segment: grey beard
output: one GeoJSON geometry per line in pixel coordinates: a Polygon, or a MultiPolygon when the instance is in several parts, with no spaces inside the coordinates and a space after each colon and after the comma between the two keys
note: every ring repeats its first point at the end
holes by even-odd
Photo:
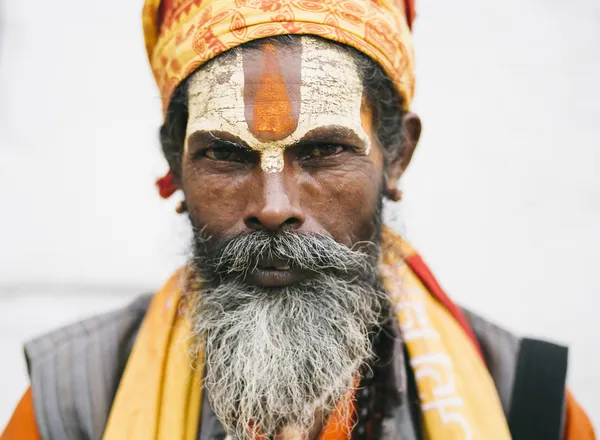
{"type": "Polygon", "coordinates": [[[271,437],[287,426],[293,426],[306,433],[315,421],[315,412],[329,413],[354,385],[355,375],[372,357],[372,334],[380,324],[386,297],[376,275],[374,253],[350,249],[328,238],[284,232],[273,235],[260,232],[234,239],[214,252],[196,252],[196,265],[210,280],[202,288],[202,292],[190,298],[188,311],[196,341],[193,356],[204,350],[205,384],[213,410],[228,433],[238,439],[253,439],[257,433],[271,437]],[[243,276],[255,267],[257,257],[264,252],[280,257],[285,255],[292,265],[315,271],[315,276],[299,283],[279,288],[265,288],[244,283],[243,276]]]}

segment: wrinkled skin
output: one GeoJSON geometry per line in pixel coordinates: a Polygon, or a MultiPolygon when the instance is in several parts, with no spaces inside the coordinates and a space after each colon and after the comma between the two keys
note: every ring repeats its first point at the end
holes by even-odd
{"type": "MultiPolygon", "coordinates": [[[[218,91],[240,85],[230,84],[220,75],[219,85],[207,88],[205,82],[190,86],[190,113],[186,143],[182,159],[181,182],[190,216],[197,227],[202,225],[215,240],[236,236],[252,230],[274,231],[285,226],[303,232],[327,235],[348,246],[360,241],[370,240],[378,234],[372,222],[383,194],[394,200],[398,181],[409,162],[419,138],[421,125],[417,116],[409,113],[404,118],[404,144],[399,157],[392,158],[385,170],[381,147],[375,137],[375,129],[371,111],[360,89],[358,97],[361,101],[360,111],[350,115],[368,136],[370,148],[359,145],[355,136],[319,124],[319,115],[311,120],[315,124],[307,129],[318,131],[318,143],[307,142],[291,143],[282,148],[284,164],[282,172],[268,172],[261,167],[260,147],[248,148],[240,137],[238,132],[256,124],[248,114],[234,121],[228,120],[219,136],[229,143],[214,143],[207,134],[189,132],[198,116],[193,110],[194,99],[209,100],[214,109],[213,116],[230,105],[231,101],[219,96],[218,91]],[[241,126],[240,130],[226,129],[233,125],[241,126]],[[201,92],[193,87],[204,88],[201,92]]],[[[264,69],[272,69],[269,73],[282,76],[282,82],[298,80],[296,76],[280,72],[281,66],[296,65],[305,70],[310,68],[306,60],[297,60],[308,52],[305,47],[304,53],[282,50],[278,52],[279,62],[263,68],[242,68],[228,57],[218,61],[221,72],[229,70],[231,83],[236,73],[244,76],[244,84],[257,84],[265,81],[264,69]]],[[[318,100],[323,88],[332,85],[315,83],[303,85],[313,96],[306,92],[301,96],[291,93],[282,97],[273,92],[261,98],[261,108],[271,107],[280,112],[282,100],[318,100]]],[[[260,64],[260,56],[273,51],[265,46],[251,50],[259,55],[244,58],[260,64]]],[[[277,139],[278,127],[275,123],[272,131],[263,137],[267,140],[277,139]]],[[[354,90],[344,90],[345,83],[336,80],[342,94],[358,93],[354,90]]],[[[349,73],[342,71],[333,73],[343,77],[349,73]]],[[[256,105],[246,99],[244,106],[256,105]]],[[[295,102],[295,109],[304,103],[295,102]]],[[[294,85],[285,84],[289,91],[294,85]]],[[[279,137],[284,139],[288,132],[279,137]]],[[[304,104],[310,111],[310,104],[304,104]]]]}

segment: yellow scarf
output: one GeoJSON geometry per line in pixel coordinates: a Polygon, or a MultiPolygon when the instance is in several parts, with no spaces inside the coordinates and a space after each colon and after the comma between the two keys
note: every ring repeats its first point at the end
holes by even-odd
{"type": "MultiPolygon", "coordinates": [[[[511,438],[495,386],[475,346],[446,307],[437,301],[404,260],[415,252],[396,235],[385,232],[380,270],[400,325],[414,372],[420,399],[425,439],[433,440],[472,439],[506,440],[511,438]]],[[[197,440],[202,392],[202,359],[197,359],[197,368],[192,368],[188,354],[190,329],[188,323],[178,311],[181,296],[182,276],[178,271],[153,299],[140,330],[120,384],[109,418],[103,440],[165,440],[170,439],[197,440]]]]}

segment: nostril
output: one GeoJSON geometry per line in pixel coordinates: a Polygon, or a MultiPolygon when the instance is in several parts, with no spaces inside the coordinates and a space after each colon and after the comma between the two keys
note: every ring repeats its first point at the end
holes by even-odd
{"type": "Polygon", "coordinates": [[[251,217],[247,218],[245,222],[248,227],[254,229],[258,229],[262,228],[262,224],[258,218],[253,216],[254,217],[251,217]]]}
{"type": "Polygon", "coordinates": [[[300,220],[294,217],[290,217],[283,222],[282,226],[297,226],[301,224],[300,220]]]}
{"type": "Polygon", "coordinates": [[[270,230],[274,231],[280,229],[294,229],[298,228],[303,224],[300,218],[292,216],[288,217],[283,220],[276,218],[269,218],[269,216],[248,216],[244,221],[247,227],[254,230],[270,230]]]}

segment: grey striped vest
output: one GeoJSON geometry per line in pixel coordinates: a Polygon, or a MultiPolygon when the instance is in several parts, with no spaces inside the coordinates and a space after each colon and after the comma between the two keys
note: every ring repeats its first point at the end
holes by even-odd
{"type": "MultiPolygon", "coordinates": [[[[144,295],[125,308],[87,319],[52,332],[29,342],[25,346],[25,353],[30,376],[38,429],[43,440],[101,440],[114,397],[138,330],[147,310],[152,295],[144,295]]],[[[480,343],[487,366],[497,388],[504,412],[509,420],[515,403],[515,397],[524,385],[515,386],[520,357],[525,341],[470,312],[465,311],[480,343]]],[[[392,418],[384,420],[382,440],[414,440],[420,438],[406,404],[400,406],[392,418]]],[[[216,440],[224,438],[223,430],[207,402],[203,402],[202,408],[199,440],[216,440]]],[[[560,420],[564,413],[561,409],[560,420]]]]}

